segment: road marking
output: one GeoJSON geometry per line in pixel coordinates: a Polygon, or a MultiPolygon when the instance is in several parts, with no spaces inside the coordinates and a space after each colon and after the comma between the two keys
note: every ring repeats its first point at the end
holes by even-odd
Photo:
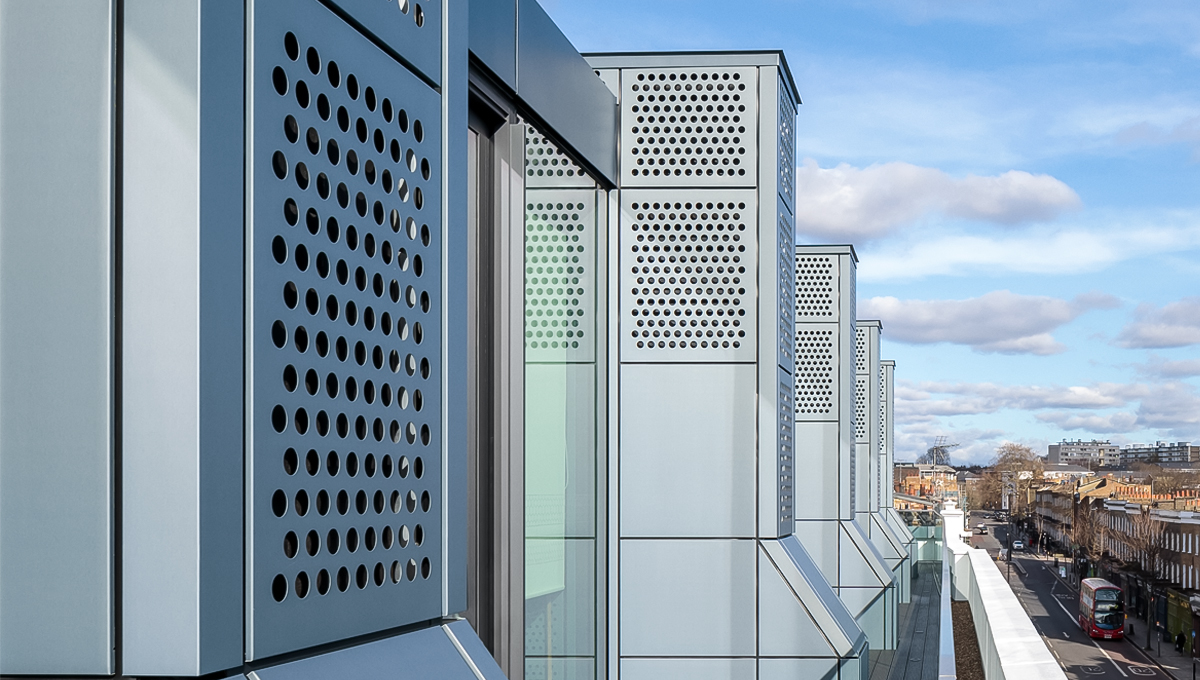
{"type": "Polygon", "coordinates": [[[1099,645],[1096,641],[1089,636],[1088,639],[1113,665],[1124,677],[1129,677],[1125,672],[1109,654],[1106,650],[1099,645]]]}
{"type": "MultiPolygon", "coordinates": [[[[1124,677],[1128,677],[1128,675],[1109,654],[1106,650],[1099,645],[1095,640],[1088,636],[1087,638],[1113,665],[1121,674],[1124,677]]],[[[1074,618],[1074,617],[1059,600],[1057,596],[1053,601],[1070,617],[1074,618]]]]}
{"type": "Polygon", "coordinates": [[[1066,608],[1062,603],[1057,596],[1053,600],[1070,618],[1075,619],[1075,615],[1074,615],[1068,610],[1066,608]]]}

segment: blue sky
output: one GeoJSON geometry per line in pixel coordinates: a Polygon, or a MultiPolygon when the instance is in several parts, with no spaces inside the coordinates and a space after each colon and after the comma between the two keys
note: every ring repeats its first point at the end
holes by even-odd
{"type": "Polygon", "coordinates": [[[883,318],[885,357],[897,360],[897,456],[913,459],[939,434],[959,443],[956,462],[986,462],[1004,440],[1028,444],[1044,453],[1046,444],[1066,438],[1101,438],[1121,442],[1200,440],[1200,4],[1193,0],[1032,2],[1025,0],[748,0],[732,3],[703,0],[541,0],[544,6],[580,51],[784,49],[804,101],[798,116],[798,242],[854,243],[859,254],[859,318],[883,318]]]}

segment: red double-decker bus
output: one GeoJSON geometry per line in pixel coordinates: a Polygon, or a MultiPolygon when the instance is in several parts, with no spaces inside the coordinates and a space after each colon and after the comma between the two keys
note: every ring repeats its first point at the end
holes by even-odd
{"type": "Polygon", "coordinates": [[[1093,638],[1116,639],[1123,639],[1125,618],[1121,588],[1104,579],[1098,578],[1087,578],[1082,581],[1080,592],[1078,621],[1081,629],[1093,638]]]}

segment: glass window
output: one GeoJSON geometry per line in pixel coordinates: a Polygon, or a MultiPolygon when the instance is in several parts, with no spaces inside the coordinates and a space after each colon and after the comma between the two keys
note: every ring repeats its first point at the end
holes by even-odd
{"type": "Polygon", "coordinates": [[[596,677],[598,617],[597,468],[599,413],[598,333],[603,331],[596,315],[601,212],[596,184],[546,137],[525,126],[524,300],[525,370],[524,467],[525,493],[525,680],[591,680],[596,677]]]}

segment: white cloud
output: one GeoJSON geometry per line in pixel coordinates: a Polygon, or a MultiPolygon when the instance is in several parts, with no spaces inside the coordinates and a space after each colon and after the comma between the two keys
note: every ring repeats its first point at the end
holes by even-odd
{"type": "Polygon", "coordinates": [[[820,168],[815,160],[807,159],[797,170],[797,233],[828,239],[858,241],[881,237],[899,227],[929,214],[939,213],[947,216],[1003,224],[1010,224],[1053,219],[1063,212],[1080,207],[1080,198],[1070,187],[1053,177],[1012,170],[996,176],[968,176],[959,180],[940,170],[901,162],[892,162],[859,169],[844,163],[832,168],[820,168]]]}
{"type": "Polygon", "coordinates": [[[1189,210],[1159,216],[1155,223],[1144,223],[1143,218],[1131,219],[1113,215],[1103,220],[1108,223],[1102,226],[1094,224],[1063,229],[1033,228],[1012,235],[949,234],[925,238],[892,238],[875,248],[859,249],[859,280],[863,282],[896,282],[938,275],[1025,273],[1062,275],[1095,272],[1118,263],[1145,256],[1177,253],[1200,246],[1200,214],[1189,210]]]}
{"type": "Polygon", "coordinates": [[[1004,411],[1024,411],[1038,421],[1069,431],[1081,431],[1097,435],[1116,435],[1116,440],[1128,441],[1120,435],[1153,432],[1153,436],[1182,440],[1200,440],[1200,393],[1194,385],[1176,381],[1154,384],[1096,383],[1084,386],[1010,386],[991,383],[962,383],[912,382],[898,381],[895,394],[897,430],[931,439],[953,425],[954,417],[992,414],[1004,411]]]}
{"type": "Polygon", "coordinates": [[[1046,409],[1069,410],[1107,409],[1123,407],[1149,394],[1150,388],[1141,384],[1097,383],[1085,386],[1012,386],[989,383],[952,383],[899,381],[895,392],[897,417],[933,415],[942,416],[986,414],[1008,409],[1032,411],[1046,409]]]}
{"type": "Polygon", "coordinates": [[[1156,355],[1152,355],[1147,363],[1137,366],[1138,371],[1146,375],[1163,378],[1184,378],[1200,376],[1200,359],[1182,360],[1168,360],[1156,355]]]}
{"type": "Polygon", "coordinates": [[[1082,414],[1059,411],[1036,414],[1037,420],[1054,424],[1065,430],[1082,430],[1092,433],[1105,434],[1133,432],[1140,428],[1138,416],[1134,413],[1120,412],[1102,415],[1094,414],[1082,414]]]}
{"type": "Polygon", "coordinates": [[[886,337],[910,344],[930,344],[944,342],[969,346],[978,351],[991,353],[1048,355],[1062,352],[1065,348],[1051,336],[1050,332],[1092,309],[1105,309],[1120,306],[1116,298],[1101,293],[1089,293],[1069,301],[1051,297],[1019,295],[1003,289],[965,300],[900,300],[894,297],[877,297],[859,301],[859,318],[877,318],[883,320],[886,337]]]}
{"type": "Polygon", "coordinates": [[[1194,386],[1185,383],[1171,382],[1156,388],[1142,399],[1138,412],[1139,423],[1144,427],[1162,430],[1172,438],[1189,440],[1200,439],[1200,396],[1194,386]]]}
{"type": "Polygon", "coordinates": [[[1129,348],[1157,348],[1180,347],[1200,343],[1200,297],[1187,297],[1159,308],[1149,304],[1140,304],[1135,313],[1135,321],[1125,326],[1118,337],[1117,341],[1119,345],[1129,348]]]}
{"type": "Polygon", "coordinates": [[[1193,147],[1193,160],[1200,160],[1200,115],[1194,115],[1180,121],[1164,124],[1156,124],[1149,121],[1141,121],[1124,128],[1116,134],[1115,139],[1118,143],[1134,145],[1158,145],[1182,143],[1193,147]]]}

